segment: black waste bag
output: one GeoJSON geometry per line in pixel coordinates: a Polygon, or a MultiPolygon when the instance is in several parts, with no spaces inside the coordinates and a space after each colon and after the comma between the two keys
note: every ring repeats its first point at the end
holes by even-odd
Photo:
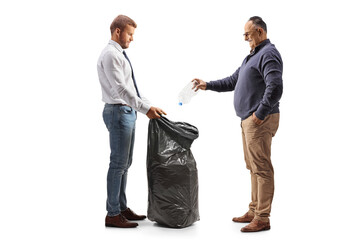
{"type": "Polygon", "coordinates": [[[148,136],[147,161],[148,193],[148,210],[147,215],[148,219],[169,227],[180,228],[186,227],[199,220],[198,199],[198,178],[196,164],[195,160],[190,149],[192,143],[198,136],[198,130],[196,127],[184,122],[173,122],[162,116],[160,119],[153,119],[149,121],[148,136]]]}

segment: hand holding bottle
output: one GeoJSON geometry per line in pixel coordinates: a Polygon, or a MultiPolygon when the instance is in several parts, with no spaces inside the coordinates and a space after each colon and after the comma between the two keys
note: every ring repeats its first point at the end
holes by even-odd
{"type": "Polygon", "coordinates": [[[207,86],[206,82],[200,79],[198,79],[196,78],[191,81],[194,83],[194,87],[193,87],[195,90],[196,93],[199,89],[203,90],[206,90],[206,84],[207,86]]]}

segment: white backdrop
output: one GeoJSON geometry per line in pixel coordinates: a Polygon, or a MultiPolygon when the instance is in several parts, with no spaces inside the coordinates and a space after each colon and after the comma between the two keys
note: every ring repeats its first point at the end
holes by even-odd
{"type": "MultiPolygon", "coordinates": [[[[24,1],[20,0],[0,2],[0,61],[1,67],[0,108],[0,147],[0,233],[1,239],[35,238],[40,239],[69,239],[93,237],[97,239],[169,239],[195,239],[206,237],[236,239],[244,237],[258,239],[341,237],[353,240],[357,234],[359,208],[358,171],[359,103],[358,44],[360,19],[353,0],[337,1],[197,1],[133,0],[104,1],[24,1]],[[193,143],[192,150],[198,165],[200,213],[201,220],[190,227],[181,230],[163,228],[147,220],[139,223],[138,229],[109,229],[104,227],[106,192],[106,176],[109,159],[108,134],[102,119],[103,104],[96,69],[97,58],[110,38],[109,25],[117,14],[126,14],[137,22],[134,40],[127,51],[133,65],[139,88],[153,104],[166,111],[170,120],[188,122],[198,127],[201,136],[193,143]],[[273,142],[272,158],[275,171],[276,187],[271,220],[272,230],[255,234],[239,233],[244,224],[234,224],[231,219],[244,213],[250,200],[250,176],[245,167],[242,150],[240,120],[235,114],[232,103],[233,93],[200,92],[189,104],[181,107],[177,105],[177,93],[195,76],[209,82],[233,74],[249,51],[248,43],[243,40],[243,28],[248,18],[255,15],[261,16],[268,25],[268,36],[282,54],[284,65],[284,91],[280,106],[281,112],[280,128],[273,142]]],[[[134,161],[129,173],[127,194],[129,206],[139,213],[147,213],[146,153],[148,118],[140,113],[138,117],[134,161]]]]}

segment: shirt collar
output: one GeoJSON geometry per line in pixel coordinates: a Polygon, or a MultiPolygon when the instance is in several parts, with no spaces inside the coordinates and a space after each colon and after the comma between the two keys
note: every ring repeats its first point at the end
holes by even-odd
{"type": "Polygon", "coordinates": [[[262,48],[269,43],[270,43],[270,40],[269,39],[265,39],[265,40],[261,42],[258,46],[254,47],[256,48],[250,52],[250,55],[254,55],[256,53],[262,48]]]}
{"type": "Polygon", "coordinates": [[[113,45],[114,47],[122,53],[124,51],[120,45],[121,44],[119,44],[116,42],[112,40],[109,40],[109,44],[113,45]]]}

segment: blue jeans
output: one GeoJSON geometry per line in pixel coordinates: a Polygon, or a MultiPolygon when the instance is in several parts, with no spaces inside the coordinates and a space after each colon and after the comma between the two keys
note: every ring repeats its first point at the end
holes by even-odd
{"type": "Polygon", "coordinates": [[[116,216],[122,211],[127,209],[126,188],[128,170],[132,162],[133,149],[135,136],[135,132],[136,112],[129,106],[109,104],[105,104],[103,112],[103,119],[109,132],[110,148],[111,148],[110,161],[107,177],[107,202],[106,207],[108,216],[116,216]]]}

